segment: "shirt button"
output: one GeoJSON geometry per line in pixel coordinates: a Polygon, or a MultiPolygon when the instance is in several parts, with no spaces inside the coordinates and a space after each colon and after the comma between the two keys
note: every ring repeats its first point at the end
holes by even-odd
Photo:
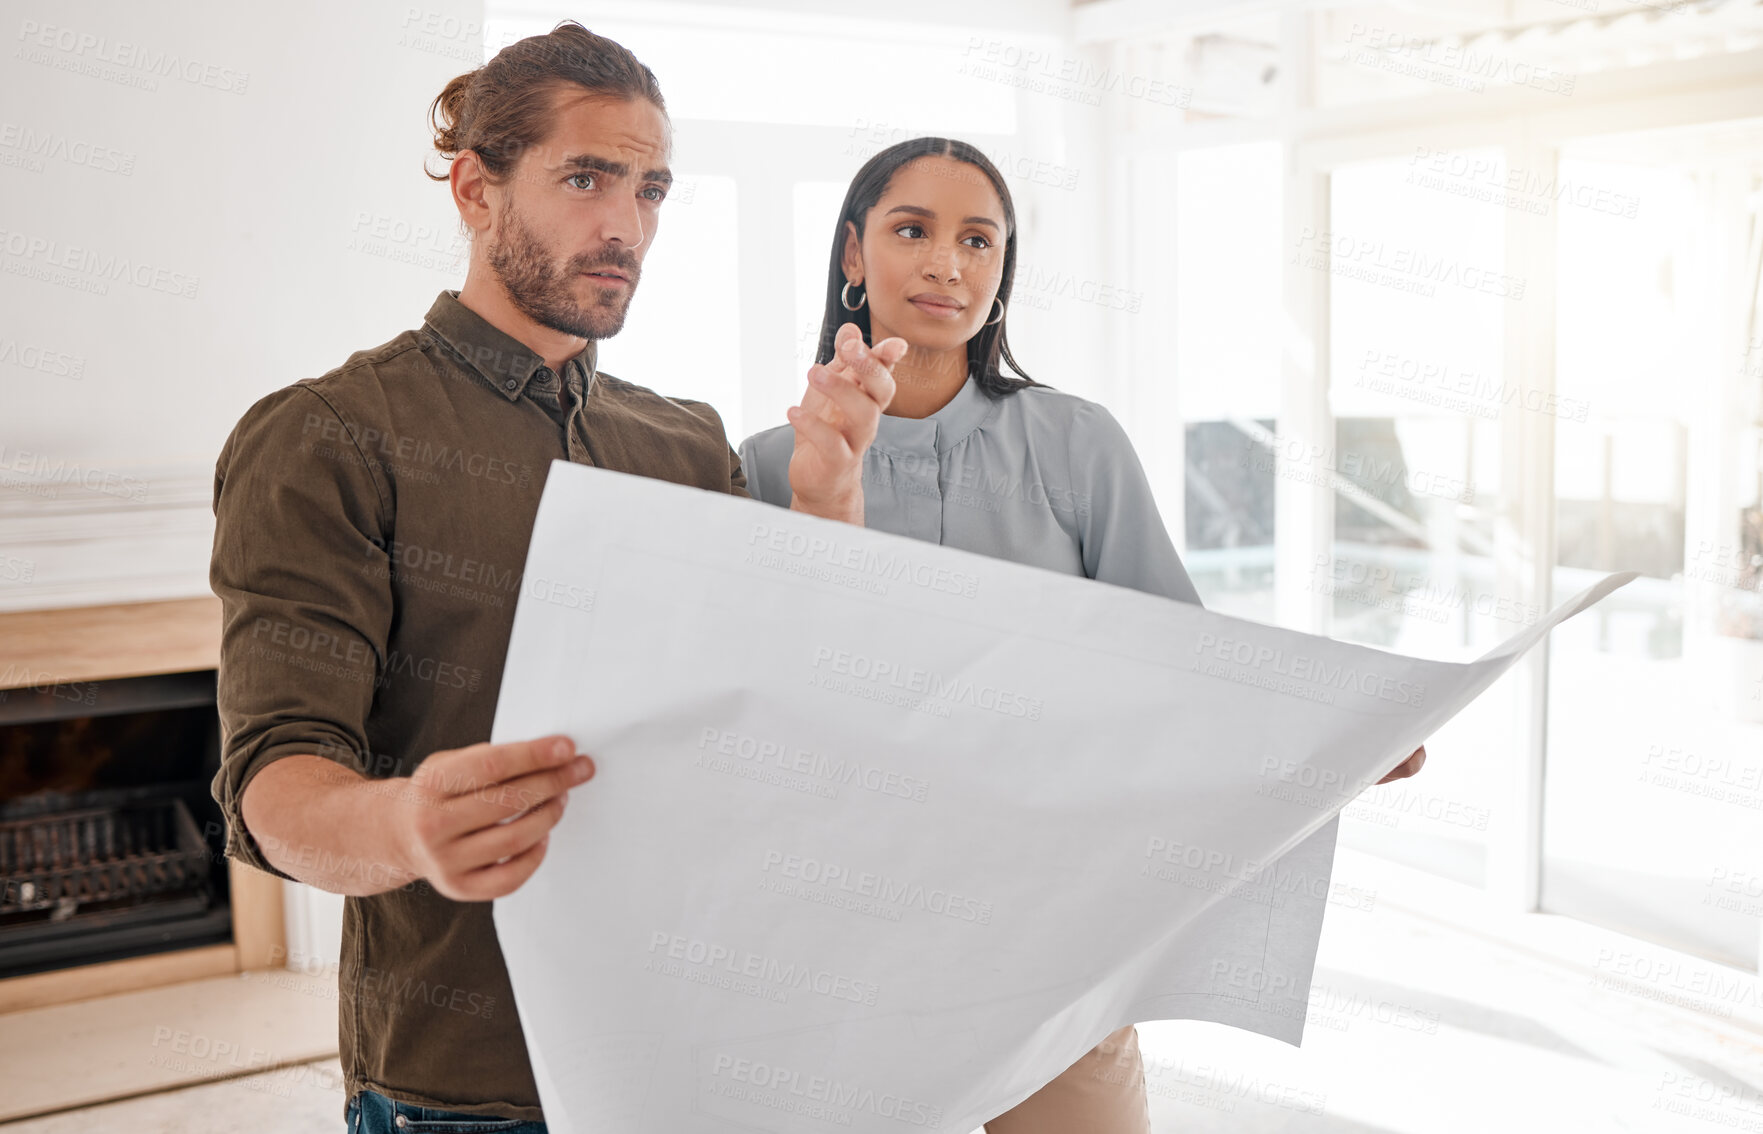
{"type": "Polygon", "coordinates": [[[505,381],[504,385],[504,389],[512,392],[518,388],[518,384],[517,380],[510,378],[505,381]]]}
{"type": "Polygon", "coordinates": [[[394,1125],[400,1128],[405,1128],[408,1124],[408,1119],[406,1115],[400,1113],[395,1116],[394,1121],[394,1125]]]}

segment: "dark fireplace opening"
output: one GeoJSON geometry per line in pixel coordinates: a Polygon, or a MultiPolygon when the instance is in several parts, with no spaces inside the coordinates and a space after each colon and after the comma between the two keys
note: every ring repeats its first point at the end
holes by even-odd
{"type": "Polygon", "coordinates": [[[209,792],[220,754],[214,670],[103,681],[58,683],[0,692],[0,978],[232,941],[221,815],[209,792]]]}

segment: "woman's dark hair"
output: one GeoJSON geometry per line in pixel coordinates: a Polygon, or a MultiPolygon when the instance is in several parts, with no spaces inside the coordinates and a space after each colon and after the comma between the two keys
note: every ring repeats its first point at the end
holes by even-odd
{"type": "MultiPolygon", "coordinates": [[[[492,182],[505,182],[524,151],[544,138],[551,126],[554,92],[560,84],[570,84],[596,94],[648,100],[665,113],[665,105],[655,75],[626,48],[567,19],[545,34],[526,37],[503,48],[482,67],[452,79],[430,106],[435,149],[447,160],[468,149],[479,156],[492,182]]],[[[447,180],[447,174],[424,171],[434,180],[447,180]]]]}
{"type": "Polygon", "coordinates": [[[995,397],[1037,384],[1013,358],[1006,338],[1007,312],[1013,281],[1017,247],[1015,215],[1011,196],[998,169],[980,150],[968,143],[941,137],[919,137],[895,144],[873,155],[854,176],[839,213],[831,252],[825,308],[816,361],[823,364],[832,360],[836,333],[845,322],[856,323],[866,343],[872,344],[869,308],[867,302],[856,311],[846,310],[840,296],[847,282],[842,263],[848,221],[862,238],[866,216],[885,192],[895,173],[904,165],[923,156],[944,156],[980,169],[990,181],[1002,205],[1005,225],[1005,253],[997,298],[1005,304],[1006,316],[993,326],[982,326],[966,344],[968,369],[985,392],[995,397]],[[1000,371],[1000,361],[1007,363],[1016,376],[1007,376],[1000,371]]]}

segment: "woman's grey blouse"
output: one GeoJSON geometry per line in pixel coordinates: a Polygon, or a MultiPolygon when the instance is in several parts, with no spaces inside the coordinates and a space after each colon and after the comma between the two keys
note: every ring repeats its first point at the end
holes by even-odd
{"type": "MultiPolygon", "coordinates": [[[[1142,467],[1125,432],[1109,411],[1097,403],[1044,387],[1028,387],[994,400],[970,377],[953,400],[923,420],[882,415],[876,440],[864,458],[865,526],[1198,604],[1199,598],[1163,524],[1142,467]]],[[[795,437],[788,424],[749,436],[739,449],[749,491],[755,498],[788,508],[792,496],[787,472],[795,437]]]]}

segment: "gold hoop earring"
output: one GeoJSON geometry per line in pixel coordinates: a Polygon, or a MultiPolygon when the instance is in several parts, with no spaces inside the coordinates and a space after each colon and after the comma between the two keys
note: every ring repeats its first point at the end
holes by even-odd
{"type": "Polygon", "coordinates": [[[998,310],[997,314],[994,318],[990,319],[983,325],[988,326],[997,325],[1003,321],[1005,314],[1005,306],[1002,300],[995,296],[994,301],[998,306],[998,310]]]}
{"type": "Polygon", "coordinates": [[[866,292],[860,295],[858,303],[853,305],[849,302],[848,293],[852,285],[849,280],[841,290],[840,297],[841,306],[850,311],[856,311],[860,309],[866,304],[867,298],[866,292]]]}

